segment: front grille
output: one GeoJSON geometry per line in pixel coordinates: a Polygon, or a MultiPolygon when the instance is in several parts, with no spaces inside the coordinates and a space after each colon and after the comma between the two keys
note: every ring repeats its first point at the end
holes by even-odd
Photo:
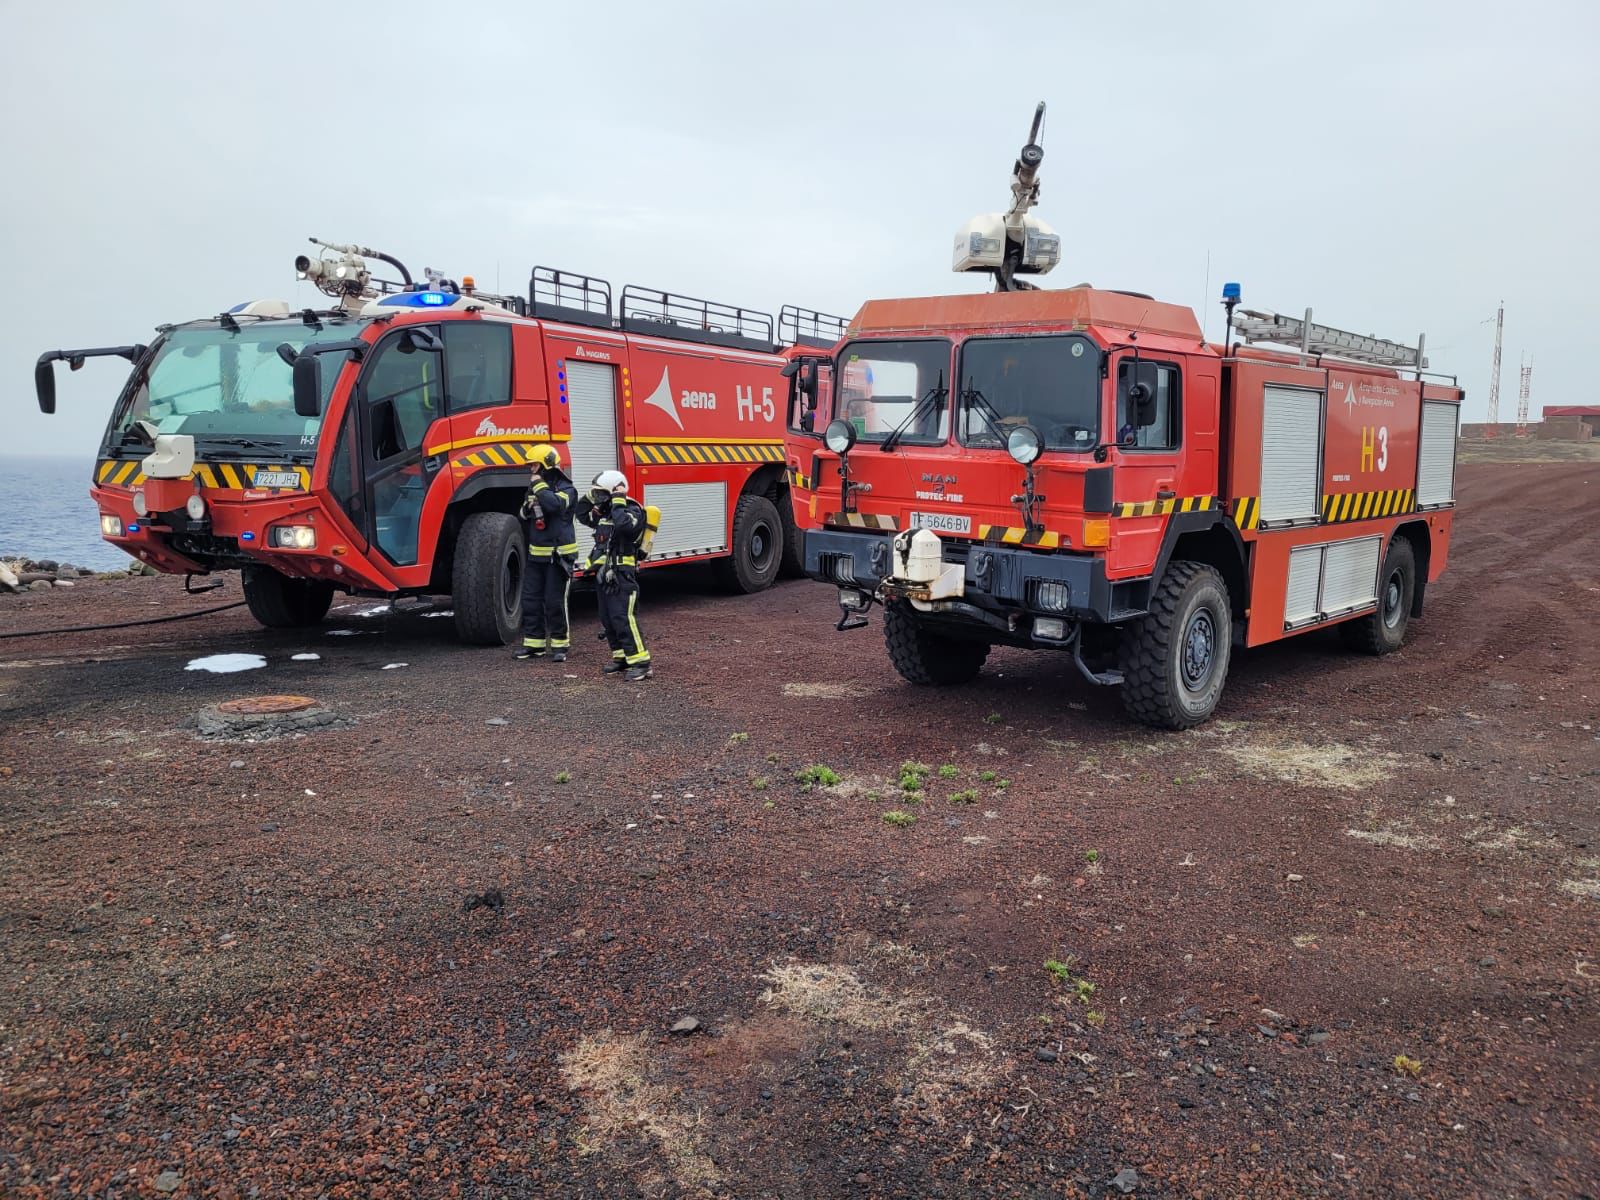
{"type": "Polygon", "coordinates": [[[180,553],[199,562],[218,565],[225,564],[242,565],[256,560],[241,551],[237,539],[209,534],[191,533],[173,533],[169,539],[169,544],[180,553]]]}
{"type": "Polygon", "coordinates": [[[1028,608],[1036,611],[1051,612],[1065,612],[1071,607],[1071,589],[1067,582],[1030,578],[1025,582],[1025,600],[1028,608]]]}
{"type": "Polygon", "coordinates": [[[855,577],[853,556],[848,554],[824,554],[820,556],[821,571],[828,579],[841,584],[852,584],[856,581],[855,577]]]}

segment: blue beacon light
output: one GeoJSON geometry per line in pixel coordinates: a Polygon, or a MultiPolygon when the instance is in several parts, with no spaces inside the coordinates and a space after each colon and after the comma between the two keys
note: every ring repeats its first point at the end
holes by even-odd
{"type": "Polygon", "coordinates": [[[1222,295],[1223,302],[1233,301],[1238,302],[1241,298],[1241,285],[1237,282],[1225,282],[1223,286],[1222,295]]]}

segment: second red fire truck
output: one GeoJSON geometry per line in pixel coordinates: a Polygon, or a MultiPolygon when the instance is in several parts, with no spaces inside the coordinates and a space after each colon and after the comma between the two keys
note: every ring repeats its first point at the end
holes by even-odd
{"type": "Polygon", "coordinates": [[[835,342],[843,321],[809,310],[784,308],[777,324],[765,313],[630,285],[616,298],[602,279],[535,267],[528,298],[491,296],[434,274],[417,283],[397,259],[363,247],[320,243],[323,254],[296,259],[297,273],[337,301],[332,308],[293,310],[283,301],[246,302],[216,316],[161,328],[151,344],[49,352],[40,358],[35,381],[42,411],[55,411],[55,362],[79,368],[91,357],[118,356],[133,363],[105,430],[92,487],[106,540],[163,572],[198,575],[240,568],[249,607],[263,625],[284,627],[316,623],[337,591],[382,597],[450,593],[460,636],[473,643],[509,643],[518,627],[524,546],[517,515],[530,476],[526,451],[539,442],[555,443],[580,489],[605,468],[625,470],[638,497],[664,511],[649,565],[711,561],[726,587],[751,593],[769,586],[799,555],[781,447],[786,353],[835,342]],[[368,259],[388,263],[402,278],[388,283],[374,278],[368,259]]]}
{"type": "Polygon", "coordinates": [[[1031,214],[1042,155],[1035,128],[1014,169],[1012,210],[973,221],[957,237],[955,269],[993,272],[996,293],[868,302],[832,353],[795,359],[787,451],[809,575],[838,587],[842,629],[864,624],[864,611],[881,604],[889,658],[915,684],[954,684],[974,678],[995,644],[1065,651],[1094,683],[1120,685],[1127,711],[1148,724],[1179,729],[1206,720],[1219,702],[1234,646],[1254,646],[1336,625],[1352,647],[1378,655],[1396,649],[1446,563],[1453,518],[1456,439],[1462,391],[1451,378],[1430,377],[1420,343],[1412,347],[1267,313],[1239,310],[1239,285],[1224,288],[1230,334],[1221,345],[1207,341],[1192,310],[1139,294],[1084,287],[1035,291],[1018,277],[1048,271],[1059,259],[1060,239],[1031,214]],[[1233,335],[1279,349],[1238,348],[1233,335]]]}

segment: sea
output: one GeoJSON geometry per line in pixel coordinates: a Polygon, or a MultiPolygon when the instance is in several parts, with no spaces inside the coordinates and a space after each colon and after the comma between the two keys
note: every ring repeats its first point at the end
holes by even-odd
{"type": "Polygon", "coordinates": [[[100,539],[98,510],[88,493],[95,465],[94,457],[34,455],[18,456],[0,454],[0,559],[50,559],[92,569],[107,570],[128,566],[130,557],[100,539]]]}

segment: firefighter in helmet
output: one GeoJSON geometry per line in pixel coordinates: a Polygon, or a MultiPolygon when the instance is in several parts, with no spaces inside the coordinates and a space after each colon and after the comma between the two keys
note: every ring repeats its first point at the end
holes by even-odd
{"type": "Polygon", "coordinates": [[[627,681],[640,681],[652,677],[651,656],[644,643],[637,617],[639,547],[648,523],[643,507],[627,495],[627,480],[619,470],[600,471],[586,495],[578,502],[577,518],[594,530],[594,542],[587,568],[596,580],[601,623],[612,657],[603,669],[604,674],[624,673],[627,681]]]}
{"type": "Polygon", "coordinates": [[[522,509],[528,552],[522,592],[522,644],[514,654],[521,661],[549,656],[553,661],[565,662],[570,644],[568,597],[578,549],[573,522],[578,502],[577,490],[561,468],[559,453],[553,445],[539,444],[528,451],[533,470],[522,509]]]}

